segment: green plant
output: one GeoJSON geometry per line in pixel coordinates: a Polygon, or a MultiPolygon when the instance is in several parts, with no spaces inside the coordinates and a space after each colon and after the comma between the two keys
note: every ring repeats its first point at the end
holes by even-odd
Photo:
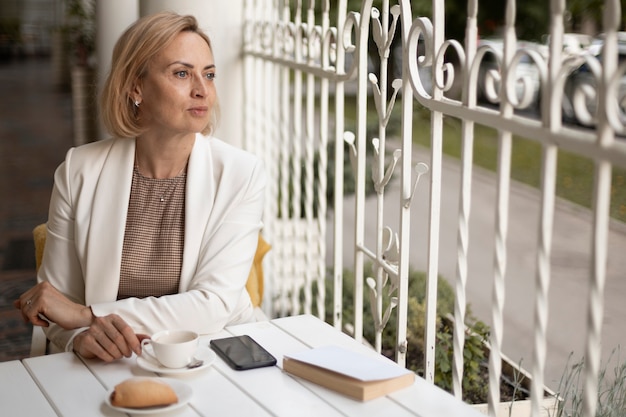
{"type": "MultiPolygon", "coordinates": [[[[619,347],[613,351],[605,364],[601,367],[598,381],[597,406],[595,417],[622,417],[626,408],[626,362],[620,362],[619,347]],[[613,358],[617,363],[613,369],[613,375],[606,375],[613,358]]],[[[582,386],[585,368],[583,359],[570,365],[572,354],[570,354],[566,367],[559,384],[559,389],[557,394],[561,400],[556,415],[550,417],[583,417],[583,391],[582,386]]]]}
{"type": "MultiPolygon", "coordinates": [[[[464,399],[471,403],[486,402],[486,391],[488,386],[485,382],[487,377],[485,366],[486,352],[483,342],[488,336],[489,332],[488,326],[474,318],[468,305],[467,312],[467,321],[466,340],[464,348],[464,399]]],[[[409,271],[409,284],[407,337],[408,341],[407,368],[423,375],[426,274],[418,271],[409,271]]],[[[438,281],[437,320],[436,368],[435,383],[444,389],[451,391],[452,371],[452,324],[447,318],[454,312],[454,290],[442,277],[438,281]]],[[[344,271],[343,290],[343,323],[352,323],[354,319],[354,274],[350,271],[344,271]]],[[[395,353],[396,316],[395,309],[382,335],[382,353],[393,360],[395,353]]],[[[366,293],[364,294],[363,337],[371,344],[375,340],[374,322],[366,293]]],[[[326,286],[326,321],[332,323],[332,286],[329,281],[326,286]]],[[[372,265],[366,265],[365,276],[373,276],[372,265]]],[[[389,300],[385,292],[383,304],[387,304],[389,300]]]]}
{"type": "Polygon", "coordinates": [[[80,66],[88,66],[91,57],[95,50],[95,4],[94,0],[66,0],[65,7],[66,22],[62,29],[67,34],[69,42],[75,55],[76,64],[80,66]]]}
{"type": "MultiPolygon", "coordinates": [[[[487,356],[484,343],[489,335],[489,327],[481,321],[475,321],[465,331],[465,339],[463,355],[463,376],[462,385],[464,402],[473,403],[484,402],[488,392],[488,384],[484,384],[485,377],[484,366],[487,356]]],[[[435,351],[435,384],[452,393],[453,347],[452,343],[453,329],[449,320],[445,320],[436,336],[437,344],[435,351]]]]}

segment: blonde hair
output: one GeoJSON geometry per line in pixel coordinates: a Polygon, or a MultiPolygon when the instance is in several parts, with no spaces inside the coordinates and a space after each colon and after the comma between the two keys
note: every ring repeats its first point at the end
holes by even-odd
{"type": "MultiPolygon", "coordinates": [[[[145,73],[151,60],[182,32],[193,32],[202,37],[212,50],[210,39],[199,27],[195,17],[188,15],[184,16],[171,12],[160,12],[139,19],[124,32],[115,45],[112,56],[111,70],[106,80],[101,97],[101,118],[104,125],[112,134],[118,137],[135,137],[145,131],[136,115],[136,109],[131,94],[137,82],[145,73]]],[[[201,133],[210,134],[215,129],[219,116],[219,105],[216,99],[212,112],[211,120],[201,133]]]]}

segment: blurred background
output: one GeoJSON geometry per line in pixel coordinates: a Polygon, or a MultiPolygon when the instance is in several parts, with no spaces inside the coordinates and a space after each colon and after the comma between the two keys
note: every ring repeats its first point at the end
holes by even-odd
{"type": "Polygon", "coordinates": [[[13,308],[12,301],[35,282],[35,267],[32,231],[35,225],[46,221],[54,169],[63,159],[65,153],[72,144],[72,102],[69,71],[52,63],[53,28],[60,28],[64,21],[61,1],[52,0],[0,0],[0,361],[29,356],[31,326],[24,323],[18,311],[13,308]],[[68,74],[64,78],[59,77],[63,70],[68,74]]]}

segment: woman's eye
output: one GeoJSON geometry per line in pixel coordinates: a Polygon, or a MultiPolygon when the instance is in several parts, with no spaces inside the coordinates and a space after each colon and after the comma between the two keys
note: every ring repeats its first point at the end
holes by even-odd
{"type": "Polygon", "coordinates": [[[208,73],[207,72],[206,77],[208,80],[212,80],[215,79],[216,74],[214,73],[208,73]]]}
{"type": "Polygon", "coordinates": [[[184,70],[180,71],[175,72],[175,75],[179,78],[186,78],[188,74],[188,72],[184,70]]]}

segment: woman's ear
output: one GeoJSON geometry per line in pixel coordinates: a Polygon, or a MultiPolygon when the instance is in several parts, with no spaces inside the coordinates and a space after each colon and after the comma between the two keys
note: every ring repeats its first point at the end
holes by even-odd
{"type": "Polygon", "coordinates": [[[143,99],[142,96],[142,87],[139,79],[134,85],[129,95],[131,99],[135,104],[137,106],[141,103],[143,99]]]}

